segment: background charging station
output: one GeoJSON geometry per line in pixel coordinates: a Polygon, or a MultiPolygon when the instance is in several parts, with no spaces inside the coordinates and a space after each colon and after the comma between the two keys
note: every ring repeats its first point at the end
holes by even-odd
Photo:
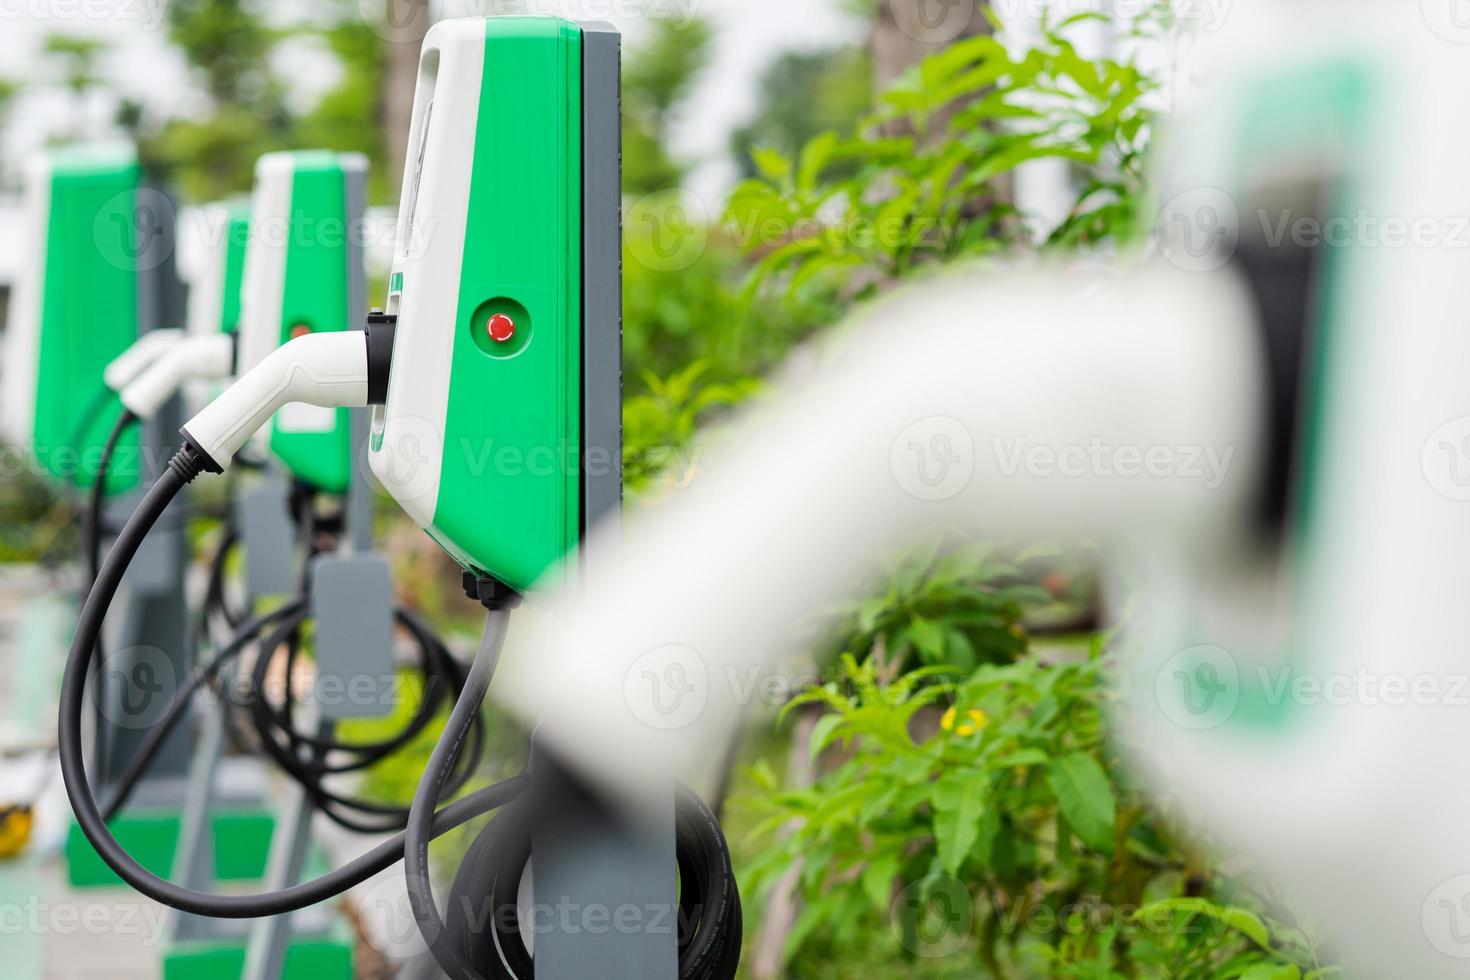
{"type": "MultiPolygon", "coordinates": [[[[36,158],[26,173],[25,230],[30,242],[7,343],[3,413],[10,440],[31,448],[39,467],[77,494],[91,490],[103,441],[117,408],[101,378],[106,365],[148,331],[175,326],[183,321],[183,288],[174,270],[174,209],[171,199],[149,181],[130,146],[51,151],[36,158]]],[[[103,786],[118,775],[145,732],[159,682],[185,672],[184,529],[173,518],[146,544],[106,637],[108,658],[94,677],[93,752],[103,786]]],[[[118,820],[118,830],[151,865],[167,870],[177,838],[188,756],[188,738],[183,732],[164,748],[137,795],[138,809],[118,820]]],[[[149,465],[162,459],[182,418],[174,401],[147,425],[122,436],[118,458],[128,464],[109,471],[104,522],[116,525],[132,510],[139,485],[155,476],[149,465]]],[[[67,841],[68,876],[74,885],[110,884],[117,880],[75,831],[67,841]]]]}
{"type": "MultiPolygon", "coordinates": [[[[296,404],[279,413],[262,441],[269,451],[261,473],[247,478],[236,501],[235,518],[245,548],[247,608],[283,595],[309,576],[317,686],[345,690],[354,677],[391,676],[392,588],[387,560],[372,550],[372,493],[364,469],[353,465],[353,439],[366,439],[366,410],[318,410],[296,404]],[[290,486],[343,496],[342,509],[346,544],[333,554],[312,554],[310,523],[292,524],[290,486]]],[[[360,228],[366,193],[366,162],[357,155],[310,151],[266,155],[259,163],[251,211],[254,229],[242,276],[238,342],[242,370],[302,333],[353,329],[363,321],[366,291],[360,228]]],[[[182,913],[172,915],[164,968],[168,980],[208,980],[212,978],[350,978],[354,943],[326,908],[315,907],[295,913],[250,920],[224,920],[182,913]]],[[[203,718],[193,760],[184,841],[176,874],[189,888],[210,889],[216,881],[209,861],[211,814],[230,802],[220,763],[227,739],[223,712],[211,712],[203,718]]],[[[311,818],[316,802],[293,782],[274,812],[261,884],[275,890],[298,882],[312,857],[311,818]]],[[[339,719],[382,716],[390,706],[385,702],[358,704],[323,699],[317,703],[317,736],[329,735],[339,719]]]]}

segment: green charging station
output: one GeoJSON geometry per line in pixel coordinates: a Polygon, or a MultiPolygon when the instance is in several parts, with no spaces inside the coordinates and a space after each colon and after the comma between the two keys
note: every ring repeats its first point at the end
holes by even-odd
{"type": "Polygon", "coordinates": [[[202,264],[190,285],[187,328],[192,335],[236,331],[240,321],[241,295],[247,247],[250,237],[250,207],[247,199],[215,205],[204,210],[201,216],[208,242],[202,264]]]}
{"type": "MultiPolygon", "coordinates": [[[[98,409],[108,396],[102,375],[109,362],[137,341],[140,330],[140,276],[150,275],[158,264],[155,223],[171,220],[162,197],[146,187],[135,151],[129,146],[51,150],[33,159],[27,171],[23,203],[22,262],[7,339],[5,386],[1,395],[6,439],[30,449],[42,472],[76,489],[90,489],[111,417],[98,409]]],[[[106,491],[115,495],[133,489],[140,481],[139,467],[120,467],[109,474],[106,491]]],[[[118,452],[137,458],[139,437],[136,431],[124,435],[118,452]]]]}
{"type": "MultiPolygon", "coordinates": [[[[443,22],[430,32],[421,62],[387,312],[397,318],[392,373],[385,405],[375,413],[370,459],[376,476],[416,521],[465,567],[523,590],[575,552],[585,522],[579,463],[582,454],[583,288],[583,65],[588,36],[579,25],[552,18],[497,17],[443,22]]],[[[592,126],[617,119],[615,76],[595,96],[615,100],[587,118],[592,126]]],[[[617,299],[599,295],[600,309],[616,309],[617,299]]],[[[618,163],[598,160],[615,178],[618,163]]]]}
{"type": "MultiPolygon", "coordinates": [[[[350,306],[350,282],[360,282],[362,270],[353,268],[351,236],[361,235],[362,189],[367,163],[361,155],[319,151],[276,152],[262,157],[256,166],[256,186],[251,205],[253,235],[275,247],[246,250],[240,317],[238,372],[244,373],[285,342],[299,336],[357,328],[350,306]]],[[[286,405],[276,416],[264,437],[268,449],[293,476],[326,493],[343,494],[349,486],[351,460],[349,411],[345,409],[297,404],[286,405]]]]}
{"type": "MultiPolygon", "coordinates": [[[[352,307],[362,276],[346,257],[363,186],[351,156],[321,153],[270,154],[259,161],[244,275],[236,381],[180,429],[184,444],[126,526],[82,613],[63,682],[59,748],[69,798],[89,840],[134,888],[194,917],[255,922],[242,960],[216,958],[214,968],[260,980],[290,972],[289,920],[401,857],[410,909],[435,961],[452,977],[532,976],[573,977],[605,975],[728,980],[738,965],[742,918],[727,847],[713,812],[670,776],[634,823],[606,806],[533,733],[530,771],[445,806],[475,767],[456,775],[459,760],[479,751],[480,709],[522,594],[572,582],[588,528],[615,519],[621,497],[620,36],[611,27],[538,16],[443,20],[426,35],[420,59],[387,306],[360,319],[352,307]],[[223,473],[256,432],[299,481],[326,491],[359,490],[364,480],[351,463],[350,408],[374,407],[365,443],[374,474],[396,502],[464,567],[463,586],[487,611],[479,649],[464,673],[425,636],[425,671],[436,661],[459,692],[409,807],[389,812],[323,792],[321,758],[271,752],[300,789],[285,834],[278,825],[262,894],[221,896],[187,873],[183,882],[163,881],[126,854],[88,790],[81,740],[81,694],[100,623],[124,572],[170,499],[203,473],[223,473]],[[352,828],[378,825],[330,809],[349,805],[403,828],[402,836],[308,882],[301,881],[310,816],[318,810],[352,828]],[[516,917],[527,884],[539,901],[583,909],[628,907],[659,916],[664,928],[591,930],[533,922],[534,951],[516,917]],[[428,842],[446,828],[452,819],[503,809],[474,839],[441,914],[434,899],[428,842]],[[280,234],[283,248],[253,244],[280,234]]],[[[370,521],[354,520],[364,495],[348,493],[346,553],[312,563],[308,595],[255,621],[276,631],[262,645],[273,651],[314,618],[317,661],[339,646],[357,671],[371,655],[356,616],[327,615],[328,608],[381,611],[392,603],[369,600],[370,521]]],[[[271,735],[290,714],[257,713],[266,750],[281,749],[271,735]]],[[[304,747],[329,745],[334,718],[324,704],[315,741],[293,735],[304,747]]],[[[271,661],[259,657],[251,670],[258,685],[271,661]]]]}

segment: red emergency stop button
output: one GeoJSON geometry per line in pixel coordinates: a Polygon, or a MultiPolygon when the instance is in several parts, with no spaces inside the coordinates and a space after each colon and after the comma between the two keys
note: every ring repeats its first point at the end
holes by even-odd
{"type": "Polygon", "coordinates": [[[513,338],[515,331],[515,322],[509,315],[502,313],[496,313],[487,320],[487,332],[491,339],[497,343],[506,343],[513,338]]]}

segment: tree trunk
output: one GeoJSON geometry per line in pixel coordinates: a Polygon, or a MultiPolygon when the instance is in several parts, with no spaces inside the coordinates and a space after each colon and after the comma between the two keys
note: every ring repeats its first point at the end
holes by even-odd
{"type": "Polygon", "coordinates": [[[876,14],[870,36],[875,91],[884,91],[910,67],[963,37],[991,33],[991,24],[983,17],[979,0],[878,0],[876,14]]]}
{"type": "Polygon", "coordinates": [[[421,45],[431,23],[428,0],[386,0],[387,65],[384,77],[383,110],[389,187],[394,190],[401,187],[421,45]]]}

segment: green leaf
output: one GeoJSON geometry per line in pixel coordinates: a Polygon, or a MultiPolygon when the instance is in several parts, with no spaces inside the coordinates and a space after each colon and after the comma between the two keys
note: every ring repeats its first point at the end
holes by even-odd
{"type": "Polygon", "coordinates": [[[824,750],[831,740],[834,732],[846,720],[841,714],[831,713],[822,716],[815,722],[811,731],[809,746],[809,756],[813,761],[824,750]]]}
{"type": "Polygon", "coordinates": [[[895,851],[887,851],[869,861],[864,870],[861,881],[864,892],[878,909],[886,910],[889,904],[893,881],[899,872],[900,864],[900,855],[895,851]]]}
{"type": "Polygon", "coordinates": [[[910,622],[908,629],[909,635],[923,661],[930,664],[945,660],[946,646],[945,628],[938,623],[922,616],[915,615],[910,622]]]}
{"type": "Polygon", "coordinates": [[[772,182],[782,182],[791,175],[792,165],[790,159],[776,149],[769,147],[754,147],[751,151],[751,157],[760,173],[772,182]]]}
{"type": "Polygon", "coordinates": [[[1300,968],[1293,964],[1283,964],[1262,963],[1251,966],[1239,975],[1239,980],[1301,980],[1301,973],[1300,968]]]}
{"type": "Polygon", "coordinates": [[[1045,765],[1050,758],[1045,751],[1035,748],[1027,748],[1012,752],[995,759],[991,764],[994,768],[1014,768],[1028,766],[1038,766],[1045,765]]]}
{"type": "Polygon", "coordinates": [[[1102,768],[1092,756],[1085,753],[1074,753],[1052,760],[1047,767],[1047,780],[1057,798],[1061,814],[1081,840],[1095,850],[1107,854],[1112,853],[1115,822],[1116,801],[1110,781],[1102,768]]]}
{"type": "Polygon", "coordinates": [[[1228,926],[1248,937],[1263,949],[1271,950],[1268,928],[1255,913],[1237,906],[1220,906],[1204,898],[1192,897],[1178,897],[1164,900],[1145,906],[1134,913],[1134,919],[1145,919],[1162,911],[1200,915],[1228,926]]]}
{"type": "Polygon", "coordinates": [[[984,774],[975,770],[963,769],[946,773],[934,785],[930,799],[934,810],[934,828],[941,865],[951,875],[956,874],[980,836],[981,821],[989,794],[989,783],[984,774]]]}
{"type": "Polygon", "coordinates": [[[808,142],[801,152],[796,181],[796,190],[802,194],[807,194],[815,189],[819,176],[839,144],[836,132],[826,131],[808,142]]]}

